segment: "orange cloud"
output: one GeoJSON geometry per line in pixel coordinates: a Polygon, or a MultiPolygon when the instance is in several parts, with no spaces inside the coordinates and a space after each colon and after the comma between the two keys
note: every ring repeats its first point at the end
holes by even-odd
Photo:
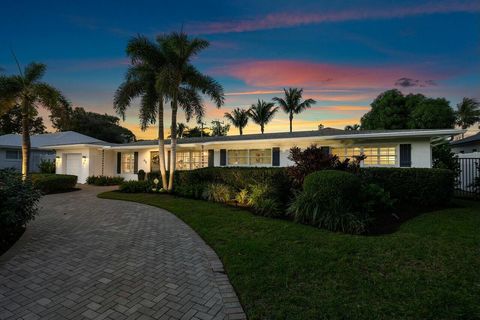
{"type": "Polygon", "coordinates": [[[377,9],[363,6],[358,8],[340,11],[315,13],[316,12],[300,13],[291,12],[285,13],[274,13],[263,16],[245,20],[220,22],[195,23],[188,26],[189,32],[199,34],[212,34],[253,31],[258,30],[283,28],[314,24],[351,21],[381,19],[402,18],[402,17],[444,13],[461,12],[476,12],[480,11],[480,2],[438,1],[421,5],[388,7],[383,6],[377,9]]]}
{"type": "MultiPolygon", "coordinates": [[[[294,86],[310,88],[315,87],[342,89],[375,88],[383,88],[393,86],[396,80],[402,77],[408,76],[417,79],[431,80],[431,75],[426,78],[416,68],[398,67],[363,67],[331,64],[310,62],[289,60],[259,60],[257,61],[248,61],[214,69],[213,72],[222,75],[227,75],[242,80],[248,85],[261,88],[270,87],[283,87],[294,86]]],[[[267,91],[260,90],[259,92],[264,93],[278,92],[277,90],[267,91]]]]}

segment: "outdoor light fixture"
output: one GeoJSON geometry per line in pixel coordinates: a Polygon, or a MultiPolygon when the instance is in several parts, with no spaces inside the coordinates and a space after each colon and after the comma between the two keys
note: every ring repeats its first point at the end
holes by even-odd
{"type": "Polygon", "coordinates": [[[82,156],[82,161],[85,166],[87,159],[87,157],[86,156],[82,156]]]}

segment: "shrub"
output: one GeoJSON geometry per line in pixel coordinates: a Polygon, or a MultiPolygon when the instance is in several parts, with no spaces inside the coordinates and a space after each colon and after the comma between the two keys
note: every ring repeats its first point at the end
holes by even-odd
{"type": "Polygon", "coordinates": [[[28,222],[34,219],[37,212],[37,204],[41,196],[41,192],[34,185],[31,180],[22,181],[20,175],[10,170],[0,170],[0,229],[1,239],[7,233],[25,225],[28,222]]]}
{"type": "Polygon", "coordinates": [[[391,220],[394,208],[395,200],[391,198],[390,193],[386,191],[381,187],[375,184],[367,184],[362,186],[360,196],[361,209],[370,219],[371,217],[373,223],[384,222],[387,220],[391,220]]]}
{"type": "Polygon", "coordinates": [[[141,169],[142,170],[139,170],[137,174],[138,176],[138,180],[141,181],[145,180],[146,175],[145,171],[141,169]]]}
{"type": "Polygon", "coordinates": [[[249,194],[248,189],[244,188],[246,189],[242,189],[236,194],[235,199],[236,202],[241,205],[247,205],[248,203],[249,198],[249,194]]]}
{"type": "Polygon", "coordinates": [[[153,186],[151,182],[147,180],[143,180],[145,181],[126,181],[120,184],[119,189],[120,192],[129,193],[137,193],[152,192],[152,190],[153,186]]]}
{"type": "Polygon", "coordinates": [[[108,186],[117,185],[121,184],[124,180],[124,178],[123,177],[115,176],[110,177],[108,176],[89,176],[86,181],[88,185],[104,186],[108,186]]]}
{"type": "Polygon", "coordinates": [[[357,172],[360,167],[360,162],[367,157],[363,156],[357,156],[352,159],[348,158],[342,161],[335,155],[331,155],[315,145],[312,145],[304,150],[297,147],[290,148],[290,152],[288,159],[294,162],[293,166],[287,168],[287,172],[293,182],[295,187],[300,188],[306,176],[316,171],[333,169],[353,172],[357,172]]]}
{"type": "Polygon", "coordinates": [[[395,205],[395,209],[400,211],[409,210],[422,210],[431,209],[447,205],[453,196],[455,175],[451,170],[443,169],[415,168],[362,168],[359,175],[366,184],[375,184],[381,187],[390,194],[391,198],[396,200],[395,205]]]}
{"type": "Polygon", "coordinates": [[[225,184],[211,184],[207,186],[206,191],[206,196],[205,194],[206,199],[210,201],[226,203],[232,200],[233,191],[231,187],[225,184]]]}
{"type": "Polygon", "coordinates": [[[55,161],[51,161],[47,159],[41,159],[40,163],[38,166],[40,170],[40,173],[50,173],[52,174],[56,172],[56,170],[55,161]]]}
{"type": "Polygon", "coordinates": [[[31,179],[35,187],[41,190],[45,194],[57,193],[70,191],[74,189],[77,183],[77,176],[73,175],[57,174],[32,174],[31,179]]]}
{"type": "Polygon", "coordinates": [[[295,221],[334,231],[339,231],[351,233],[361,233],[365,231],[367,226],[367,217],[363,215],[359,209],[360,192],[361,182],[359,178],[351,173],[332,170],[323,170],[312,173],[305,178],[303,185],[303,191],[298,194],[296,198],[290,206],[288,212],[294,217],[295,221]]]}
{"type": "MultiPolygon", "coordinates": [[[[158,171],[152,171],[154,172],[150,172],[146,173],[146,179],[152,181],[156,178],[160,181],[160,185],[162,180],[161,175],[162,174],[158,171]]],[[[167,170],[166,175],[168,180],[169,174],[169,173],[167,170]]]]}

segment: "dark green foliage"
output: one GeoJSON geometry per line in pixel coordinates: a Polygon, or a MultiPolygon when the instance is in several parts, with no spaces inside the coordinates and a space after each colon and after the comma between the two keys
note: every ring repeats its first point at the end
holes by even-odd
{"type": "Polygon", "coordinates": [[[73,175],[59,174],[44,174],[32,174],[31,179],[36,188],[40,189],[44,194],[58,193],[62,192],[73,191],[77,183],[77,176],[73,175]]]}
{"type": "Polygon", "coordinates": [[[87,179],[86,183],[90,185],[103,186],[110,186],[117,185],[121,184],[124,180],[124,178],[123,177],[115,176],[89,176],[87,179]]]}
{"type": "Polygon", "coordinates": [[[146,176],[146,174],[144,170],[142,169],[140,169],[137,174],[138,176],[138,180],[141,181],[145,180],[146,176]]]}
{"type": "Polygon", "coordinates": [[[432,147],[432,157],[433,163],[431,167],[441,169],[447,169],[451,170],[456,173],[457,176],[460,172],[460,164],[458,161],[458,156],[454,153],[453,153],[447,140],[443,143],[439,144],[432,147]]]}
{"type": "Polygon", "coordinates": [[[360,213],[360,189],[361,183],[360,178],[351,173],[334,170],[323,170],[312,173],[305,178],[303,186],[303,190],[292,203],[288,210],[290,214],[294,217],[295,221],[334,231],[338,231],[357,234],[366,231],[367,223],[367,219],[364,215],[360,213]]]}
{"type": "Polygon", "coordinates": [[[375,184],[369,183],[371,184],[363,184],[361,190],[360,197],[361,211],[367,216],[370,221],[372,225],[378,226],[384,223],[388,223],[396,218],[392,214],[394,210],[395,200],[391,198],[390,193],[386,191],[381,187],[375,184]]]}
{"type": "Polygon", "coordinates": [[[66,108],[52,112],[51,119],[54,127],[59,131],[73,131],[105,141],[113,143],[124,143],[136,141],[135,135],[129,130],[119,125],[120,118],[106,114],[100,114],[86,111],[84,108],[78,107],[72,109],[69,107],[66,108]]]}
{"type": "MultiPolygon", "coordinates": [[[[9,134],[22,134],[22,124],[21,122],[22,118],[21,111],[21,106],[16,106],[11,109],[0,116],[0,135],[9,134]]],[[[31,114],[29,123],[30,127],[30,134],[41,134],[46,133],[46,128],[43,122],[43,118],[38,116],[38,112],[35,108],[31,114]]]]}
{"type": "Polygon", "coordinates": [[[120,192],[129,193],[139,193],[152,192],[153,185],[152,185],[151,181],[145,180],[143,181],[126,181],[120,184],[119,189],[120,192]]]}
{"type": "Polygon", "coordinates": [[[443,98],[428,98],[421,94],[409,94],[405,96],[397,89],[382,92],[371,104],[372,109],[361,118],[361,130],[368,130],[403,129],[430,129],[453,128],[455,121],[455,114],[448,101],[443,98]]]}
{"type": "Polygon", "coordinates": [[[8,229],[15,229],[21,227],[34,218],[37,213],[37,204],[41,196],[41,192],[35,187],[31,180],[22,181],[21,175],[11,170],[0,170],[0,233],[2,233],[8,229]]]}
{"type": "Polygon", "coordinates": [[[391,198],[396,200],[395,204],[395,208],[400,211],[409,210],[430,210],[444,206],[448,204],[453,196],[454,182],[455,176],[451,170],[443,169],[415,168],[375,168],[362,168],[360,171],[360,176],[364,182],[368,184],[372,183],[380,186],[386,191],[390,193],[391,198]]]}
{"type": "Polygon", "coordinates": [[[42,159],[39,165],[38,166],[40,170],[40,173],[47,173],[54,174],[56,170],[55,161],[51,161],[47,159],[42,159]]]}
{"type": "MultiPolygon", "coordinates": [[[[162,181],[161,174],[159,171],[152,171],[147,173],[146,174],[146,179],[150,181],[152,181],[156,178],[160,181],[159,183],[161,186],[161,179],[162,181]]],[[[166,171],[166,175],[168,178],[169,174],[169,171],[166,171]]]]}

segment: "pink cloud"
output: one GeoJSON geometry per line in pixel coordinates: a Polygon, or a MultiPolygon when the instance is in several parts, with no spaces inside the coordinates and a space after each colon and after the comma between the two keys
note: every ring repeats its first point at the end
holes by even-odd
{"type": "Polygon", "coordinates": [[[209,34],[239,32],[252,31],[266,29],[272,29],[333,22],[339,22],[359,20],[365,20],[399,18],[429,14],[453,13],[458,12],[476,12],[480,11],[480,2],[445,1],[433,2],[421,5],[413,6],[399,6],[391,8],[383,7],[378,9],[366,8],[359,8],[341,11],[332,12],[310,13],[274,13],[261,17],[250,19],[236,21],[196,23],[189,27],[189,32],[200,34],[209,34]]]}
{"type": "MultiPolygon", "coordinates": [[[[363,67],[299,61],[287,60],[260,60],[258,61],[252,61],[242,62],[228,66],[217,68],[212,72],[222,75],[227,75],[242,80],[247,84],[254,87],[265,88],[278,88],[292,86],[296,86],[308,88],[315,88],[319,87],[324,88],[377,88],[392,87],[397,79],[406,76],[421,80],[432,79],[432,74],[426,78],[417,68],[397,67],[363,67]]],[[[436,75],[436,80],[441,75],[436,75]]]]}

